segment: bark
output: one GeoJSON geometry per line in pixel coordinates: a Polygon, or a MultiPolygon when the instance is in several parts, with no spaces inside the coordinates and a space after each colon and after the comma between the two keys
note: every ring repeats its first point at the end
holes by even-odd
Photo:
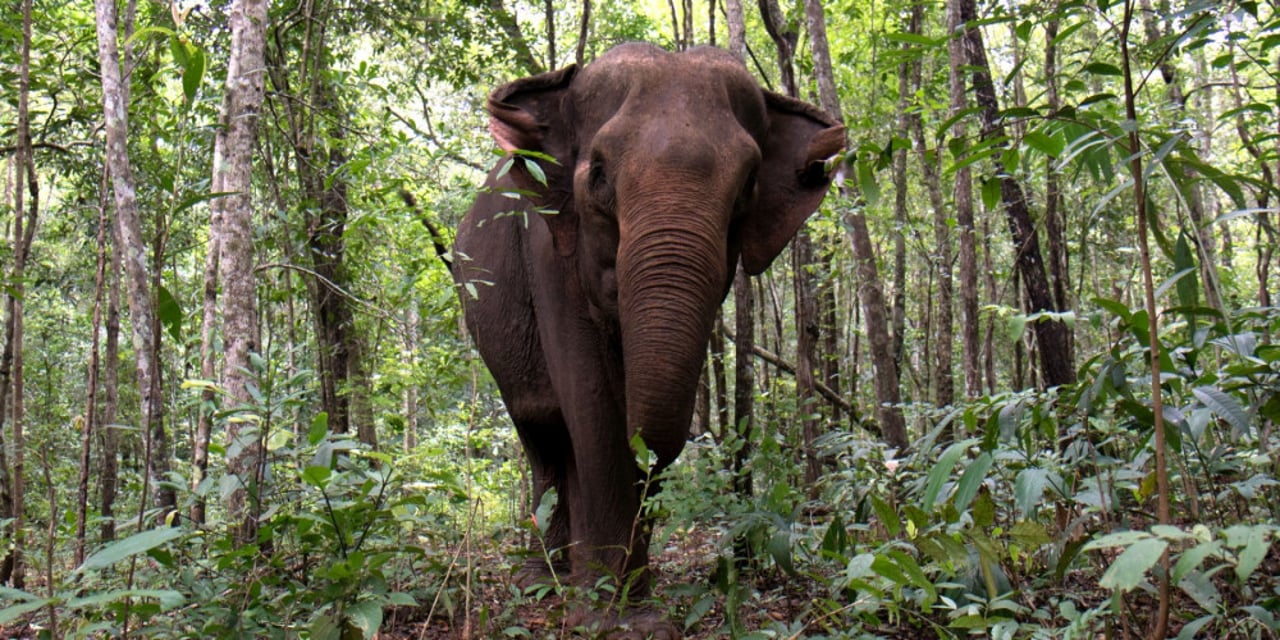
{"type": "MultiPolygon", "coordinates": [[[[100,530],[101,542],[115,540],[115,502],[117,494],[119,463],[118,459],[119,443],[119,430],[116,425],[119,405],[119,353],[121,280],[122,264],[118,242],[113,239],[107,278],[106,339],[103,368],[104,376],[102,419],[103,427],[100,431],[101,468],[100,479],[100,512],[103,521],[100,530]]],[[[105,200],[107,191],[104,183],[102,191],[105,200]]],[[[114,223],[109,230],[114,236],[114,223]]]]}
{"type": "MultiPolygon", "coordinates": [[[[1180,173],[1181,183],[1188,185],[1184,191],[1196,249],[1199,274],[1207,305],[1220,311],[1224,310],[1219,290],[1216,266],[1217,262],[1209,224],[1213,221],[1206,216],[1202,184],[1200,180],[1194,180],[1182,164],[1167,166],[1168,171],[1180,173]]],[[[1177,69],[1169,57],[1164,56],[1159,66],[1166,88],[1167,97],[1185,116],[1186,112],[1186,96],[1180,85],[1177,69]]],[[[1163,36],[1156,14],[1149,0],[1141,0],[1143,23],[1148,47],[1156,48],[1163,36]]],[[[1169,15],[1168,1],[1161,1],[1159,8],[1161,15],[1169,15]]]]}
{"type": "MultiPolygon", "coordinates": [[[[727,370],[725,364],[725,338],[723,330],[723,323],[718,323],[711,344],[711,375],[708,386],[710,391],[710,383],[714,382],[714,396],[708,396],[708,405],[712,404],[711,398],[714,397],[717,437],[721,439],[731,431],[731,409],[728,399],[728,383],[727,370]]],[[[707,421],[710,423],[710,414],[707,421]]]]}
{"type": "MultiPolygon", "coordinates": [[[[527,41],[520,30],[519,25],[514,15],[507,9],[502,0],[489,0],[489,10],[494,20],[506,35],[517,62],[521,64],[529,75],[536,75],[546,70],[538,61],[534,55],[527,41]]],[[[308,12],[314,12],[316,6],[308,5],[308,12]]],[[[308,17],[314,19],[314,14],[308,17]]]]}
{"type": "MultiPolygon", "coordinates": [[[[1258,165],[1262,180],[1267,187],[1256,191],[1256,206],[1255,249],[1256,253],[1255,270],[1258,286],[1257,291],[1258,305],[1265,307],[1272,304],[1269,283],[1271,260],[1280,239],[1275,232],[1275,228],[1268,220],[1270,197],[1276,183],[1275,176],[1262,147],[1251,133],[1242,108],[1244,101],[1242,93],[1242,85],[1234,55],[1231,55],[1229,67],[1232,83],[1233,106],[1237,111],[1235,122],[1235,128],[1241,144],[1258,165]]],[[[1277,66],[1280,67],[1280,56],[1277,56],[1277,66]]],[[[1280,84],[1276,90],[1280,99],[1280,84]]]]}
{"type": "MultiPolygon", "coordinates": [[[[216,269],[225,294],[222,301],[224,358],[222,381],[229,404],[239,410],[253,405],[250,389],[253,382],[250,354],[260,349],[253,247],[254,213],[251,198],[251,170],[257,122],[264,98],[265,37],[269,0],[234,0],[230,8],[231,44],[224,97],[214,147],[211,188],[215,192],[232,194],[211,202],[212,251],[216,251],[216,269]]],[[[239,486],[227,499],[232,521],[240,522],[239,540],[246,544],[257,540],[258,507],[256,503],[263,473],[263,434],[250,421],[230,420],[228,424],[228,472],[239,478],[239,486]]],[[[209,267],[207,263],[205,304],[209,305],[209,267]]]]}
{"type": "Polygon", "coordinates": [[[747,58],[744,17],[741,0],[724,0],[729,50],[734,56],[745,63],[747,58]]]}
{"type": "Polygon", "coordinates": [[[556,32],[555,23],[555,0],[545,0],[544,5],[544,11],[547,42],[547,63],[546,68],[551,69],[557,68],[556,32]]]}
{"type": "MultiPolygon", "coordinates": [[[[39,193],[31,149],[29,109],[31,28],[31,1],[27,0],[22,3],[22,38],[19,72],[17,127],[17,150],[14,163],[13,198],[13,261],[9,291],[6,296],[8,312],[6,359],[11,358],[11,375],[0,375],[0,382],[7,386],[12,383],[12,438],[13,462],[10,477],[7,473],[4,480],[10,487],[9,517],[13,517],[6,557],[0,563],[0,579],[18,589],[25,586],[25,568],[24,564],[26,533],[25,486],[25,423],[23,352],[23,319],[26,262],[31,246],[28,236],[34,233],[39,193]],[[24,185],[30,188],[29,216],[24,221],[24,185]]],[[[0,426],[6,415],[0,405],[0,426]]]]}
{"type": "MultiPolygon", "coordinates": [[[[98,48],[104,105],[106,141],[106,164],[111,175],[115,211],[115,232],[124,273],[135,357],[135,370],[140,399],[140,414],[146,445],[147,474],[144,480],[144,493],[157,487],[155,458],[165,456],[163,439],[157,442],[156,434],[164,434],[162,392],[159,384],[157,348],[152,329],[156,318],[146,257],[146,244],[144,240],[131,167],[127,151],[128,127],[127,103],[117,44],[117,19],[115,3],[110,0],[96,0],[98,48]]],[[[153,499],[166,512],[173,507],[166,492],[157,491],[153,499]]]]}
{"type": "MultiPolygon", "coordinates": [[[[755,372],[751,356],[755,343],[755,327],[754,320],[756,304],[751,277],[739,266],[736,273],[733,288],[735,306],[734,371],[733,415],[733,429],[740,442],[733,456],[734,488],[739,497],[748,498],[753,495],[753,477],[748,463],[753,451],[755,395],[755,372]]],[[[743,8],[740,0],[725,0],[726,18],[728,25],[729,49],[740,61],[746,62],[746,49],[743,8]]]]}
{"type": "Polygon", "coordinates": [[[776,48],[780,80],[781,92],[789,96],[794,96],[798,94],[793,65],[795,51],[798,40],[798,34],[787,23],[784,15],[778,5],[777,0],[757,0],[763,23],[776,48]]]}
{"type": "MultiPolygon", "coordinates": [[[[1058,172],[1055,168],[1056,160],[1046,159],[1045,225],[1049,254],[1049,271],[1055,304],[1061,309],[1070,309],[1069,255],[1066,244],[1066,227],[1065,210],[1061,209],[1061,197],[1058,172]]],[[[1056,114],[1061,105],[1058,89],[1057,48],[1055,41],[1059,27],[1059,20],[1055,18],[1047,21],[1045,37],[1046,41],[1044,70],[1046,99],[1050,114],[1056,114]]]]}
{"type": "MultiPolygon", "coordinates": [[[[884,440],[891,445],[903,449],[908,445],[905,423],[901,412],[898,367],[894,360],[893,346],[886,304],[866,221],[862,208],[852,206],[845,211],[845,219],[850,228],[859,284],[859,298],[862,302],[873,365],[879,426],[884,440]]],[[[816,74],[819,78],[819,101],[828,114],[843,123],[843,116],[834,84],[820,79],[834,79],[825,30],[825,19],[820,0],[806,0],[805,5],[816,74]]]]}
{"type": "MultiPolygon", "coordinates": [[[[893,339],[893,359],[901,376],[905,334],[907,274],[906,257],[906,231],[908,224],[907,148],[894,150],[892,168],[895,193],[894,208],[895,229],[893,235],[893,274],[894,288],[891,317],[891,328],[893,339]]],[[[905,60],[898,65],[898,128],[902,131],[915,131],[911,126],[911,111],[907,96],[911,90],[908,83],[909,65],[905,60]]]]}
{"type": "Polygon", "coordinates": [[[735,329],[734,428],[740,440],[740,446],[736,448],[734,456],[734,489],[739,496],[748,497],[753,496],[753,478],[747,463],[752,453],[754,432],[755,372],[751,355],[755,341],[754,309],[755,305],[751,281],[746,271],[739,266],[734,285],[735,311],[735,329]]]}
{"type": "MultiPolygon", "coordinates": [[[[1000,182],[1001,198],[1016,251],[1016,263],[1028,298],[1026,310],[1029,314],[1060,311],[1054,303],[1045,271],[1037,234],[1021,184],[1006,172],[998,157],[993,163],[993,173],[1000,182]]],[[[999,119],[999,107],[979,26],[964,27],[963,41],[965,60],[971,72],[971,82],[982,126],[982,140],[1004,137],[1004,128],[999,119]]],[[[1076,379],[1070,356],[1070,330],[1064,322],[1042,318],[1033,325],[1040,356],[1040,372],[1044,384],[1051,387],[1072,383],[1076,379]]],[[[950,0],[949,5],[959,5],[950,10],[958,12],[956,25],[966,24],[977,19],[974,0],[950,0]]],[[[966,250],[963,235],[972,235],[972,223],[958,218],[962,236],[962,253],[966,250]]]]}
{"type": "MultiPolygon", "coordinates": [[[[818,339],[818,319],[816,299],[816,279],[812,238],[803,227],[792,242],[791,251],[795,305],[795,319],[797,335],[796,392],[804,447],[805,481],[809,487],[815,487],[821,470],[814,446],[818,433],[818,424],[814,375],[816,350],[818,339]]],[[[760,10],[768,31],[777,49],[780,73],[787,95],[794,97],[798,96],[793,69],[793,57],[798,36],[785,22],[776,0],[760,0],[760,10]]]]}
{"type": "MultiPolygon", "coordinates": [[[[74,549],[74,564],[78,566],[85,560],[87,508],[89,500],[89,478],[91,470],[93,440],[100,429],[97,403],[100,369],[100,336],[102,324],[107,262],[107,226],[109,222],[105,197],[99,202],[99,219],[97,243],[97,263],[95,273],[94,303],[91,328],[92,334],[88,373],[86,410],[84,415],[81,436],[80,467],[78,482],[77,513],[74,549]]],[[[102,189],[101,193],[104,197],[106,190],[102,189]]]]}
{"type": "MultiPolygon", "coordinates": [[[[956,169],[952,196],[959,235],[962,343],[966,394],[973,398],[981,394],[981,377],[978,366],[979,345],[978,340],[979,327],[977,285],[976,245],[972,174],[969,165],[956,169]]],[[[952,128],[953,139],[966,140],[968,135],[965,119],[956,117],[968,107],[963,73],[967,64],[963,41],[953,36],[949,41],[949,59],[950,115],[956,120],[952,128]]],[[[950,1],[947,8],[948,32],[955,33],[964,20],[956,3],[950,1]]]]}
{"type": "Polygon", "coordinates": [[[585,62],[585,52],[590,30],[591,4],[591,0],[582,0],[582,4],[579,33],[575,54],[575,60],[578,65],[583,65],[585,62]]]}
{"type": "MultiPolygon", "coordinates": [[[[362,385],[353,383],[364,376],[358,357],[360,351],[346,262],[344,237],[349,211],[346,179],[338,173],[347,160],[345,112],[341,110],[338,89],[326,72],[330,63],[327,41],[329,20],[321,7],[308,5],[299,61],[299,92],[306,95],[299,99],[291,87],[289,53],[279,44],[268,66],[274,94],[279,94],[288,122],[284,124],[292,143],[296,173],[302,198],[311,275],[306,281],[317,341],[317,365],[322,407],[327,414],[330,430],[339,433],[351,431],[353,395],[366,393],[362,385]]],[[[283,42],[286,34],[277,32],[275,42],[283,42]]],[[[491,3],[500,8],[500,0],[491,3]]]]}

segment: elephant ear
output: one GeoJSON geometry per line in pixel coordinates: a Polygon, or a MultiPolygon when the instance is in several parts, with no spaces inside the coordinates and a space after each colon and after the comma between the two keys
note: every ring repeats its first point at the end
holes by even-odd
{"type": "Polygon", "coordinates": [[[490,133],[501,148],[510,153],[529,151],[551,156],[558,164],[536,160],[543,176],[535,176],[524,162],[517,161],[508,174],[522,191],[539,194],[538,208],[561,209],[547,212],[543,217],[552,232],[554,244],[561,255],[570,255],[575,251],[577,224],[568,196],[572,192],[571,175],[572,159],[572,123],[564,105],[564,98],[577,71],[577,65],[513,81],[494,90],[488,98],[487,109],[490,114],[490,133]]]}
{"type": "Polygon", "coordinates": [[[762,160],[757,179],[757,193],[754,207],[747,212],[740,228],[741,260],[746,271],[753,275],[763,272],[796,233],[810,214],[816,210],[828,189],[831,177],[826,168],[826,161],[845,147],[844,127],[815,107],[791,98],[765,91],[769,122],[766,138],[761,144],[762,160]]]}

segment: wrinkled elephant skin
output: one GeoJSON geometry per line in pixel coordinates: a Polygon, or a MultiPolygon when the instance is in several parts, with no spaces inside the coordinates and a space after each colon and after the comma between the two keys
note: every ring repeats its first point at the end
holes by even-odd
{"type": "MultiPolygon", "coordinates": [[[[673,462],[687,439],[698,379],[716,311],[729,289],[739,261],[753,275],[764,270],[821,202],[830,181],[825,161],[844,148],[844,128],[812,106],[761,89],[742,65],[725,51],[708,47],[673,54],[650,45],[629,44],[614,48],[593,63],[517,80],[495,90],[488,99],[491,134],[510,155],[498,164],[458,230],[454,267],[469,329],[502,394],[532,468],[535,504],[550,487],[559,495],[545,540],[550,559],[570,569],[570,580],[589,584],[603,574],[631,581],[633,595],[647,589],[647,536],[638,516],[646,471],[638,467],[629,440],[638,432],[656,459],[655,473],[673,462]]],[[[527,581],[548,564],[540,558],[521,574],[527,581]]]]}

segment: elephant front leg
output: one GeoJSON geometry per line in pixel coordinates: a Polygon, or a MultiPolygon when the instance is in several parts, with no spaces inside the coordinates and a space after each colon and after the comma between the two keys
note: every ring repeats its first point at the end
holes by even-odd
{"type": "Polygon", "coordinates": [[[612,599],[617,603],[624,594],[631,599],[649,594],[651,578],[648,571],[648,536],[640,512],[640,494],[637,490],[637,467],[623,428],[578,429],[574,431],[573,451],[577,463],[574,486],[577,490],[571,505],[572,511],[571,526],[573,543],[570,554],[575,583],[590,587],[602,576],[611,577],[618,594],[612,599]]]}

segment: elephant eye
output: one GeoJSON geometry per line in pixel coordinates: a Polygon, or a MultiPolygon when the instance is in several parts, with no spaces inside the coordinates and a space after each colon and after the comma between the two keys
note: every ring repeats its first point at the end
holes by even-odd
{"type": "Polygon", "coordinates": [[[606,186],[607,182],[604,164],[601,160],[594,160],[590,166],[588,177],[588,185],[594,191],[598,191],[606,186]]]}

